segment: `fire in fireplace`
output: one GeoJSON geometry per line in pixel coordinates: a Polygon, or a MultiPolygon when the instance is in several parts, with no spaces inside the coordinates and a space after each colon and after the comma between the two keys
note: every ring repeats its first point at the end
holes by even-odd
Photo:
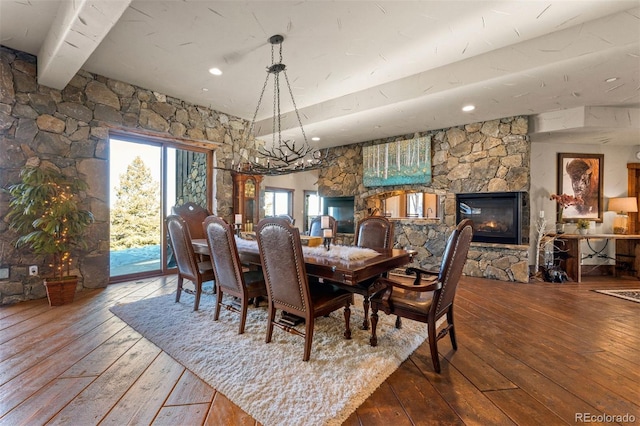
{"type": "Polygon", "coordinates": [[[521,219],[524,196],[524,192],[492,192],[488,193],[472,193],[456,194],[456,218],[457,222],[467,218],[473,221],[474,234],[472,241],[493,243],[512,244],[522,244],[522,226],[521,219]]]}

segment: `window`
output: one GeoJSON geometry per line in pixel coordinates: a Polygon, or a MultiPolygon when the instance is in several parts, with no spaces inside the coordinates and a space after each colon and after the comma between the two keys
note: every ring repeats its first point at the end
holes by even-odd
{"type": "Polygon", "coordinates": [[[430,194],[415,193],[411,193],[406,195],[406,208],[407,212],[406,217],[424,217],[423,211],[424,213],[423,206],[424,196],[430,194]]]}
{"type": "Polygon", "coordinates": [[[309,226],[313,218],[321,214],[320,203],[320,198],[316,191],[305,190],[304,193],[305,204],[304,209],[304,222],[303,227],[304,231],[309,230],[309,226]]]}
{"type": "Polygon", "coordinates": [[[290,189],[274,188],[267,187],[265,191],[264,206],[264,217],[283,215],[288,215],[293,217],[293,190],[290,189]]]}

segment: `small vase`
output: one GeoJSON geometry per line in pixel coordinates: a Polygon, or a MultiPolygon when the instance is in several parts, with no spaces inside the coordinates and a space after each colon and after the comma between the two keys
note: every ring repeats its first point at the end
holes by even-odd
{"type": "Polygon", "coordinates": [[[556,223],[556,233],[559,234],[563,234],[565,232],[564,229],[565,224],[563,223],[556,223]]]}

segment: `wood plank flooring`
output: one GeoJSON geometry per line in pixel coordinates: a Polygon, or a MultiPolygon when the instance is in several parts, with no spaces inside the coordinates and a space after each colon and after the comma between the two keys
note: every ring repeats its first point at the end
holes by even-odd
{"type": "MultiPolygon", "coordinates": [[[[586,277],[584,283],[542,283],[518,284],[464,277],[458,291],[455,308],[458,351],[453,351],[448,337],[438,342],[443,373],[434,374],[428,344],[424,344],[347,419],[345,425],[415,425],[428,424],[475,425],[550,425],[579,423],[578,413],[634,416],[640,423],[640,304],[590,291],[599,288],[640,288],[640,281],[632,278],[586,277]]],[[[175,275],[111,285],[105,289],[80,292],[73,304],[50,309],[45,299],[0,308],[0,425],[91,425],[95,424],[220,425],[256,425],[256,421],[108,311],[110,306],[174,292],[175,275]]]]}

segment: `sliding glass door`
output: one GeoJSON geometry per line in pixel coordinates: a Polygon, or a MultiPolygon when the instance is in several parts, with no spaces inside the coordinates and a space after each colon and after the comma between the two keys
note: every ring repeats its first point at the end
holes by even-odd
{"type": "Polygon", "coordinates": [[[211,151],[192,149],[169,142],[116,135],[110,138],[110,277],[112,282],[128,280],[140,276],[160,275],[174,268],[165,233],[164,218],[171,213],[172,207],[191,201],[210,210],[211,179],[209,175],[211,156],[211,151]]]}

